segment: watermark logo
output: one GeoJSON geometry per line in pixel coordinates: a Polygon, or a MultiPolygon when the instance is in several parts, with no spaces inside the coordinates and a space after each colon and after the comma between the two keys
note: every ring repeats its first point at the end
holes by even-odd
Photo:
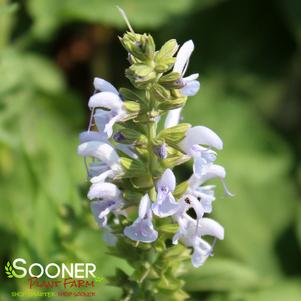
{"type": "Polygon", "coordinates": [[[37,262],[29,263],[23,258],[18,258],[6,262],[4,269],[6,276],[11,279],[16,278],[27,278],[28,288],[26,291],[11,291],[11,297],[25,297],[42,296],[57,297],[76,296],[87,297],[96,296],[95,288],[97,283],[102,283],[106,281],[105,277],[96,276],[96,265],[93,263],[85,263],[79,262],[66,264],[51,262],[45,265],[37,262]],[[45,289],[49,291],[44,291],[40,292],[45,289]]]}
{"type": "Polygon", "coordinates": [[[10,262],[8,261],[5,266],[5,272],[8,278],[14,278],[12,277],[19,278],[18,274],[17,276],[15,272],[15,271],[12,266],[10,262]]]}
{"type": "Polygon", "coordinates": [[[74,278],[72,279],[96,278],[95,271],[96,273],[96,265],[93,263],[74,263],[64,264],[66,263],[58,264],[53,262],[49,263],[45,266],[39,263],[33,263],[28,265],[26,260],[23,258],[17,258],[10,263],[10,261],[7,262],[5,266],[5,272],[8,278],[23,278],[27,276],[34,278],[38,278],[45,277],[52,279],[57,278],[74,278]]]}

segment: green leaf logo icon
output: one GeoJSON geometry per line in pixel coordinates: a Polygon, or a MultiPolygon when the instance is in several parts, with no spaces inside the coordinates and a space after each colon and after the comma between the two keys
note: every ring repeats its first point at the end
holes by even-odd
{"type": "Polygon", "coordinates": [[[14,271],[12,267],[12,266],[9,261],[8,261],[6,265],[5,266],[5,273],[6,273],[8,278],[12,278],[14,277],[13,272],[14,274],[14,271]]]}

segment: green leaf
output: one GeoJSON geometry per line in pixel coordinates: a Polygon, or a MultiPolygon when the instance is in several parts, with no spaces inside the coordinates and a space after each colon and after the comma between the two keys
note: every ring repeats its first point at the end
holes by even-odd
{"type": "Polygon", "coordinates": [[[262,282],[261,275],[256,274],[256,272],[246,265],[237,261],[229,259],[223,259],[216,257],[208,259],[202,267],[198,269],[191,268],[189,273],[184,276],[187,284],[186,287],[188,291],[227,291],[257,288],[270,284],[262,282]]]}
{"type": "Polygon", "coordinates": [[[284,300],[289,301],[299,301],[301,294],[301,284],[300,280],[296,279],[297,280],[284,280],[276,282],[272,285],[264,289],[252,291],[240,292],[235,293],[231,294],[230,301],[239,299],[247,301],[267,301],[265,300],[282,301],[284,300]]]}
{"type": "Polygon", "coordinates": [[[7,44],[13,27],[13,23],[14,15],[16,12],[18,8],[18,3],[9,3],[8,1],[4,1],[2,0],[2,2],[0,2],[0,50],[4,48],[7,44]]]}
{"type": "Polygon", "coordinates": [[[132,101],[140,103],[138,102],[144,102],[141,97],[131,90],[126,88],[120,88],[119,91],[122,96],[123,100],[126,101],[132,101]]]}
{"type": "Polygon", "coordinates": [[[156,28],[164,24],[170,18],[185,13],[192,7],[194,2],[191,0],[176,0],[172,2],[166,1],[155,0],[151,2],[136,0],[128,0],[126,1],[116,0],[113,6],[111,0],[89,0],[89,6],[85,0],[66,0],[62,1],[58,0],[29,0],[27,5],[29,12],[32,17],[34,22],[33,27],[33,33],[41,39],[45,39],[52,35],[59,26],[66,23],[74,21],[81,21],[105,24],[124,28],[125,24],[123,19],[118,12],[115,5],[118,5],[124,9],[132,25],[135,29],[140,28],[156,28]]]}

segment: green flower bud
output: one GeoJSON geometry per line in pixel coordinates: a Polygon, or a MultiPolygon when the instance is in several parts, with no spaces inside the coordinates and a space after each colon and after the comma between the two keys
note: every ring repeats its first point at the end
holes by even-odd
{"type": "Polygon", "coordinates": [[[142,35],[131,32],[128,32],[124,34],[124,35],[120,40],[123,46],[133,57],[138,59],[141,61],[152,60],[155,54],[155,44],[153,39],[151,35],[145,34],[142,35]]]}
{"type": "Polygon", "coordinates": [[[171,110],[184,106],[186,102],[187,98],[188,97],[180,97],[178,98],[170,99],[163,102],[158,106],[159,109],[164,111],[171,110]]]}
{"type": "Polygon", "coordinates": [[[166,168],[171,168],[171,169],[188,161],[191,159],[190,156],[185,155],[181,154],[181,155],[170,157],[163,160],[163,166],[166,168]]]}
{"type": "Polygon", "coordinates": [[[179,227],[177,224],[164,224],[166,225],[162,225],[158,228],[160,232],[166,233],[169,234],[174,234],[178,231],[179,227]]]}
{"type": "Polygon", "coordinates": [[[141,108],[141,104],[134,101],[125,101],[123,104],[123,105],[127,111],[132,112],[138,113],[140,112],[142,107],[141,108]]]}
{"type": "Polygon", "coordinates": [[[180,73],[176,72],[171,72],[163,76],[159,79],[159,83],[163,86],[168,89],[181,89],[184,85],[183,80],[182,82],[180,73]]]}
{"type": "Polygon", "coordinates": [[[155,62],[155,68],[154,68],[157,73],[164,73],[170,70],[173,66],[176,60],[176,58],[172,57],[171,58],[167,58],[163,59],[158,62],[155,62]]]}
{"type": "Polygon", "coordinates": [[[171,95],[169,90],[165,89],[162,85],[156,83],[154,84],[153,84],[150,90],[150,95],[152,100],[153,99],[159,101],[164,101],[170,98],[170,94],[171,95]]]}
{"type": "Polygon", "coordinates": [[[155,54],[155,44],[152,36],[150,35],[146,35],[144,49],[145,55],[146,55],[148,59],[153,59],[155,54]]]}
{"type": "Polygon", "coordinates": [[[191,126],[190,124],[186,123],[182,123],[175,126],[163,129],[158,135],[157,138],[159,139],[163,139],[169,144],[170,144],[174,145],[178,143],[184,138],[187,131],[191,126]]]}
{"type": "Polygon", "coordinates": [[[140,89],[144,89],[147,85],[155,79],[157,75],[153,68],[147,65],[143,64],[133,64],[130,68],[126,69],[126,73],[125,71],[126,76],[136,88],[140,89]]]}

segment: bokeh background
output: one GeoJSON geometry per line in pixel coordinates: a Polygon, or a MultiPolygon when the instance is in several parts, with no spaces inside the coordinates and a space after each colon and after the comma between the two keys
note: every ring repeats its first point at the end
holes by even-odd
{"type": "MultiPolygon", "coordinates": [[[[214,256],[201,268],[193,269],[187,264],[187,288],[192,300],[217,301],[301,301],[301,167],[300,162],[301,136],[301,2],[297,0],[175,0],[171,1],[153,0],[115,0],[44,0],[12,1],[0,0],[0,228],[0,271],[4,277],[3,268],[6,261],[18,257],[27,258],[28,262],[93,262],[97,264],[99,277],[112,274],[117,266],[129,271],[127,263],[108,255],[100,233],[90,213],[85,195],[86,188],[85,173],[81,159],[76,156],[78,133],[86,128],[88,119],[87,100],[93,91],[92,82],[94,76],[103,77],[118,86],[130,86],[123,74],[127,66],[126,55],[117,38],[126,29],[114,5],[118,4],[125,9],[136,31],[152,33],[159,48],[166,39],[176,38],[180,44],[192,38],[196,46],[187,72],[200,72],[201,88],[199,94],[190,99],[183,113],[184,119],[195,125],[202,124],[214,129],[224,139],[224,148],[217,161],[228,169],[227,183],[235,194],[235,198],[225,199],[219,190],[218,199],[214,204],[214,218],[224,225],[226,233],[225,240],[217,244],[214,256]]],[[[28,286],[25,281],[4,278],[0,284],[0,301],[11,300],[11,290],[26,290],[28,286]]],[[[118,297],[120,290],[102,284],[97,286],[98,300],[108,301],[118,297]]],[[[180,174],[184,177],[189,167],[185,167],[180,174]]]]}

